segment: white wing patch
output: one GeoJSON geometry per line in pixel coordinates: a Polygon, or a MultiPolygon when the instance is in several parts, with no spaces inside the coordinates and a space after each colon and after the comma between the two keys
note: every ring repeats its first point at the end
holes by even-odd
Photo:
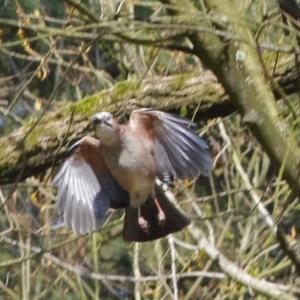
{"type": "Polygon", "coordinates": [[[63,219],[66,226],[74,230],[78,234],[85,234],[98,228],[101,224],[103,220],[99,219],[95,214],[95,201],[101,201],[102,211],[103,209],[103,216],[109,207],[109,203],[108,198],[98,199],[101,191],[100,183],[92,169],[83,159],[75,159],[71,156],[63,165],[60,171],[56,176],[53,183],[58,189],[57,204],[59,212],[63,214],[63,219]]]}

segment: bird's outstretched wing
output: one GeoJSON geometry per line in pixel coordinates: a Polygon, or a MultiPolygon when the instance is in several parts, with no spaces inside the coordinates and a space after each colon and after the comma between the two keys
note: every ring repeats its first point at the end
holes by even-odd
{"type": "Polygon", "coordinates": [[[63,214],[63,219],[66,226],[73,229],[78,234],[85,234],[94,230],[101,225],[105,217],[109,207],[116,208],[128,207],[129,203],[128,193],[124,191],[109,171],[101,155],[101,145],[100,141],[91,137],[86,137],[81,140],[72,146],[72,154],[64,163],[59,172],[55,177],[53,183],[58,189],[57,203],[59,212],[63,214]]]}
{"type": "Polygon", "coordinates": [[[206,142],[198,136],[194,130],[195,124],[186,119],[174,116],[170,114],[149,109],[134,110],[130,118],[129,125],[136,128],[143,128],[154,141],[154,154],[158,172],[158,177],[163,180],[165,177],[172,176],[181,179],[185,178],[190,179],[194,178],[200,174],[207,176],[211,170],[212,166],[212,162],[206,142]]]}

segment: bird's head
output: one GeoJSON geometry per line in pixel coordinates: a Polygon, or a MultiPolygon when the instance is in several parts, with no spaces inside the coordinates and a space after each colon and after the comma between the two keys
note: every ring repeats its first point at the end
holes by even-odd
{"type": "Polygon", "coordinates": [[[111,113],[107,112],[99,112],[92,116],[92,120],[94,127],[96,136],[100,139],[101,143],[105,144],[106,145],[111,145],[115,143],[119,140],[119,132],[120,126],[118,122],[113,116],[111,113]]]}

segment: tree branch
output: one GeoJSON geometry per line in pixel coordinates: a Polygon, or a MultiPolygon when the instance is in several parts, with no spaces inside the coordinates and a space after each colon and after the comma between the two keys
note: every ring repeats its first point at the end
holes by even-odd
{"type": "MultiPolygon", "coordinates": [[[[197,107],[197,112],[195,116],[196,122],[213,118],[226,116],[236,111],[233,103],[225,93],[223,88],[217,81],[214,75],[209,71],[204,71],[200,74],[188,73],[165,77],[155,77],[143,81],[131,80],[120,82],[111,88],[103,90],[76,103],[69,103],[54,112],[48,112],[37,126],[30,134],[23,143],[23,139],[34,124],[34,119],[28,122],[18,130],[0,139],[0,184],[14,183],[17,178],[21,180],[40,173],[52,166],[58,160],[65,157],[69,145],[91,131],[89,127],[89,118],[98,111],[110,111],[117,115],[127,115],[132,110],[139,107],[150,107],[175,113],[179,113],[181,106],[187,107],[187,117],[193,116],[197,107]]],[[[293,54],[285,54],[277,63],[277,70],[274,78],[287,93],[291,93],[297,90],[297,73],[292,66],[293,60],[293,54]]],[[[274,63],[272,60],[269,64],[271,69],[274,63]]]]}
{"type": "MultiPolygon", "coordinates": [[[[194,47],[194,51],[197,55],[215,74],[223,86],[230,98],[234,103],[243,119],[257,139],[271,158],[273,163],[279,168],[283,168],[283,173],[291,188],[297,194],[300,190],[299,163],[300,152],[294,134],[290,129],[291,127],[282,117],[275,102],[275,97],[270,87],[269,80],[260,52],[258,45],[246,23],[240,21],[240,17],[230,1],[225,1],[207,0],[206,3],[212,14],[224,16],[224,26],[230,30],[237,36],[238,40],[234,41],[222,39],[215,34],[210,34],[202,35],[194,33],[189,36],[194,47]]],[[[163,3],[172,4],[176,7],[183,4],[182,1],[170,0],[162,0],[163,3]]],[[[219,28],[219,24],[214,25],[211,21],[204,21],[208,28],[219,28]]],[[[191,1],[184,1],[186,6],[192,10],[196,10],[191,1]]],[[[170,10],[171,15],[176,11],[170,10]]]]}

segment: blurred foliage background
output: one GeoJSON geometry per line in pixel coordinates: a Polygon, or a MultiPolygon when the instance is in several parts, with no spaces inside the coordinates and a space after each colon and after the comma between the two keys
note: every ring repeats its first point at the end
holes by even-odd
{"type": "MultiPolygon", "coordinates": [[[[214,116],[198,122],[200,133],[208,141],[214,161],[214,171],[209,178],[201,177],[193,182],[176,182],[169,193],[177,199],[180,206],[192,220],[192,226],[177,234],[160,240],[142,244],[125,243],[121,237],[123,212],[114,212],[99,231],[87,236],[77,237],[67,230],[56,225],[55,191],[51,187],[52,172],[46,170],[21,182],[1,185],[0,197],[0,299],[246,299],[263,299],[271,297],[282,299],[300,299],[299,267],[300,245],[300,208],[299,199],[282,177],[282,169],[277,169],[237,112],[224,116],[214,116]],[[277,237],[278,227],[282,235],[277,237]]],[[[207,29],[197,22],[212,19],[222,21],[222,16],[212,15],[203,0],[190,1],[197,9],[197,13],[189,11],[183,0],[176,16],[170,15],[171,2],[166,1],[64,0],[0,0],[0,136],[8,136],[30,120],[59,109],[71,102],[76,102],[103,89],[110,89],[123,80],[136,79],[142,84],[147,80],[182,74],[200,74],[208,71],[205,63],[189,51],[191,45],[186,36],[198,29],[204,36],[207,29]]],[[[249,27],[261,46],[264,62],[275,74],[280,63],[289,64],[299,76],[299,22],[290,22],[278,6],[282,1],[234,0],[234,14],[249,27]]],[[[290,122],[295,137],[299,142],[299,89],[280,96],[277,104],[285,119],[290,122]]],[[[194,107],[181,106],[180,114],[187,117],[187,109],[195,116],[201,105],[194,107]]],[[[219,24],[224,38],[231,38],[231,32],[219,24]]]]}

